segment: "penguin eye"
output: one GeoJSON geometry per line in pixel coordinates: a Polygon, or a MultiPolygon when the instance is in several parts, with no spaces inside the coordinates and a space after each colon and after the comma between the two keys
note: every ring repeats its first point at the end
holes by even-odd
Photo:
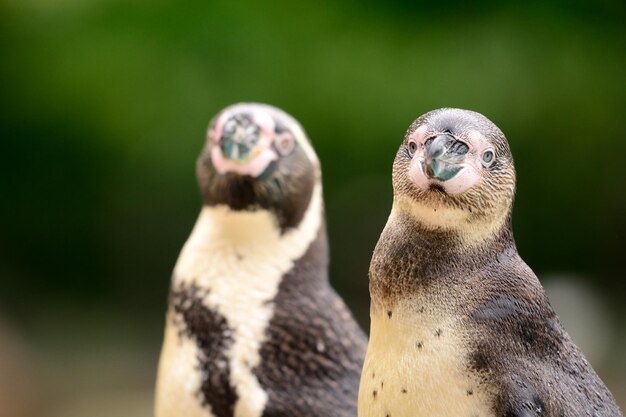
{"type": "Polygon", "coordinates": [[[485,167],[489,167],[493,164],[495,155],[493,151],[494,150],[486,150],[482,155],[482,162],[485,167]]]}
{"type": "Polygon", "coordinates": [[[281,133],[275,140],[275,146],[281,156],[286,156],[290,154],[294,150],[295,146],[295,140],[291,134],[287,133],[281,133]]]}
{"type": "Polygon", "coordinates": [[[408,144],[408,148],[409,156],[412,157],[415,153],[417,150],[418,146],[416,142],[412,141],[411,140],[408,144]]]}

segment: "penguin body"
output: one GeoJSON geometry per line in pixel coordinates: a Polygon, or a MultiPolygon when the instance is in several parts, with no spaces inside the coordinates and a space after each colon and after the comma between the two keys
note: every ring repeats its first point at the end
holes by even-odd
{"type": "Polygon", "coordinates": [[[538,279],[517,253],[511,227],[511,209],[515,185],[513,161],[505,137],[495,125],[478,113],[455,109],[440,109],[420,117],[410,127],[393,164],[394,201],[392,212],[374,252],[370,268],[371,332],[359,391],[359,416],[416,417],[424,416],[451,417],[537,417],[622,416],[613,397],[562,327],[548,300],[538,279]]]}
{"type": "Polygon", "coordinates": [[[160,361],[156,397],[156,417],[186,416],[190,417],[355,416],[359,376],[366,343],[365,337],[341,300],[327,282],[328,253],[319,162],[302,129],[294,119],[276,108],[255,104],[242,104],[228,107],[216,117],[210,127],[206,146],[198,161],[198,176],[204,204],[196,225],[181,253],[173,274],[164,342],[160,361]]]}

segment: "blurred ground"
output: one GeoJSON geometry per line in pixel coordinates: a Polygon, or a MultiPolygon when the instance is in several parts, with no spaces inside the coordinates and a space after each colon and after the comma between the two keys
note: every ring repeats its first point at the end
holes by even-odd
{"type": "Polygon", "coordinates": [[[622,405],[626,407],[626,307],[623,294],[623,242],[626,235],[626,181],[621,148],[626,139],[622,114],[626,106],[626,8],[622,1],[537,0],[514,6],[490,1],[469,5],[465,2],[351,1],[339,2],[304,0],[296,4],[282,0],[268,4],[245,1],[95,0],[0,0],[0,134],[1,142],[0,187],[0,417],[149,416],[170,271],[200,208],[193,167],[209,120],[221,107],[243,100],[265,101],[286,109],[302,122],[322,159],[332,261],[332,281],[366,328],[368,307],[367,270],[371,253],[391,206],[390,164],[409,122],[423,112],[442,106],[466,107],[487,115],[507,134],[516,160],[519,183],[513,223],[520,252],[546,285],[558,313],[622,405]]]}

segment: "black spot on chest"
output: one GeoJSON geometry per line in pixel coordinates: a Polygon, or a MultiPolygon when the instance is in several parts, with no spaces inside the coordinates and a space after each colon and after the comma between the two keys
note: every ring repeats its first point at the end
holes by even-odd
{"type": "Polygon", "coordinates": [[[203,406],[209,406],[216,417],[232,417],[234,413],[234,408],[238,398],[235,389],[230,382],[230,367],[227,352],[233,342],[232,330],[228,326],[226,319],[217,312],[206,307],[202,301],[207,292],[192,284],[193,285],[180,285],[171,290],[170,301],[175,314],[174,323],[179,330],[179,335],[193,340],[200,351],[197,358],[198,366],[202,382],[197,395],[203,406]]]}

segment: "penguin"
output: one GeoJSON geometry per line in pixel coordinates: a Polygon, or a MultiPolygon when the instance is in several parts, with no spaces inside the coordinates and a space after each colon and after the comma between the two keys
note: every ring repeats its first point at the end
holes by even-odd
{"type": "Polygon", "coordinates": [[[328,276],[329,253],[324,214],[320,162],[303,129],[295,119],[280,109],[265,104],[243,103],[224,108],[210,123],[205,145],[197,161],[197,175],[203,203],[199,217],[181,252],[173,272],[164,337],[157,378],[155,408],[155,417],[355,417],[360,376],[367,343],[366,338],[342,300],[330,286],[328,276]]]}
{"type": "Polygon", "coordinates": [[[511,213],[515,190],[516,174],[509,145],[502,131],[482,114],[467,110],[444,108],[424,114],[411,124],[395,157],[392,173],[394,195],[391,213],[374,251],[370,265],[371,325],[369,342],[361,378],[358,405],[358,417],[614,417],[622,415],[613,397],[561,325],[537,277],[518,255],[511,226],[511,213]]]}

